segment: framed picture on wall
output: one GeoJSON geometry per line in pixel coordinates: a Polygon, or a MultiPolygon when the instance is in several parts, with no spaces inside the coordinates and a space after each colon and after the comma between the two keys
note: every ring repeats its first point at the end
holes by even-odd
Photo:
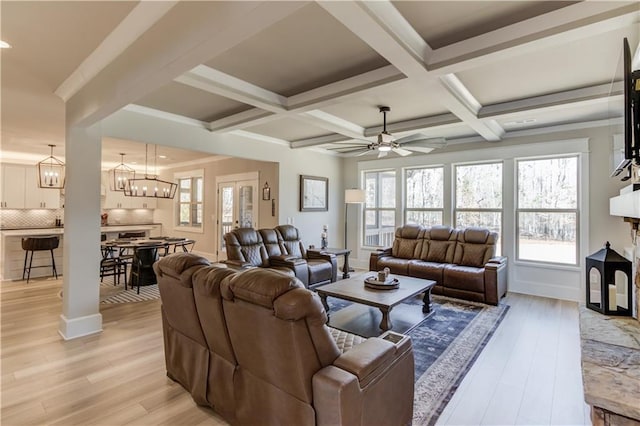
{"type": "Polygon", "coordinates": [[[300,211],[304,212],[323,211],[328,211],[328,178],[300,175],[300,211]]]}

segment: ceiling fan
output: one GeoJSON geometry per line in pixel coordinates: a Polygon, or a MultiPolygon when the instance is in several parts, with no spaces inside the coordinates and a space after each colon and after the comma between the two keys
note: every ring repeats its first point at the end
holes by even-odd
{"type": "Polygon", "coordinates": [[[413,152],[429,153],[435,149],[443,147],[447,144],[445,138],[429,138],[426,134],[418,133],[403,137],[399,139],[395,139],[392,134],[387,131],[386,124],[386,114],[390,111],[390,107],[386,106],[380,106],[379,110],[383,115],[383,130],[377,136],[377,140],[373,142],[366,140],[362,141],[367,143],[366,148],[361,145],[351,146],[359,149],[340,151],[353,156],[359,156],[369,154],[374,152],[378,152],[378,158],[384,157],[390,152],[403,156],[409,155],[413,152]]]}

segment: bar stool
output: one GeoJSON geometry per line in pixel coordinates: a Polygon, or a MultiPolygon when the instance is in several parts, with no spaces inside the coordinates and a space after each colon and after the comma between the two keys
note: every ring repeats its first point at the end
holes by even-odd
{"type": "Polygon", "coordinates": [[[32,268],[47,267],[51,266],[53,270],[53,274],[57,280],[58,277],[55,262],[53,250],[59,247],[59,236],[46,236],[44,237],[32,237],[22,238],[22,247],[25,252],[25,256],[22,279],[25,280],[25,272],[27,276],[27,283],[29,282],[31,270],[32,268]],[[32,266],[33,256],[35,251],[44,251],[49,250],[51,254],[51,264],[49,265],[32,266]],[[29,256],[29,265],[27,268],[27,259],[29,256]]]}

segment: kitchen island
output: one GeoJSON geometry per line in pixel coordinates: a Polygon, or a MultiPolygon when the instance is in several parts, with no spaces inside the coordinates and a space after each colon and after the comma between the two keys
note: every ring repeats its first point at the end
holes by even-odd
{"type": "MultiPolygon", "coordinates": [[[[59,276],[63,271],[63,249],[64,227],[27,228],[5,228],[0,231],[1,246],[0,267],[0,280],[21,280],[25,253],[21,245],[22,238],[32,236],[59,235],[61,240],[58,248],[54,250],[54,256],[59,276]]],[[[144,231],[147,236],[158,236],[162,234],[162,225],[157,223],[149,224],[123,225],[110,225],[101,227],[101,233],[107,234],[107,239],[116,239],[120,232],[137,232],[144,231]]],[[[33,266],[50,263],[50,252],[35,252],[33,259],[33,266]]],[[[51,275],[51,268],[39,268],[32,271],[31,278],[51,275]]],[[[95,250],[100,250],[98,245],[95,250]]]]}

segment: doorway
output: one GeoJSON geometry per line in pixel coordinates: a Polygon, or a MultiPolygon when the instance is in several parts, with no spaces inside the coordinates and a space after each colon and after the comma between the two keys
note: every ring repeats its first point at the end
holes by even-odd
{"type": "Polygon", "coordinates": [[[218,207],[217,230],[217,248],[216,252],[218,261],[227,259],[224,239],[224,235],[234,229],[251,227],[257,229],[259,225],[258,192],[258,172],[223,176],[216,178],[217,186],[217,203],[218,207]]]}

